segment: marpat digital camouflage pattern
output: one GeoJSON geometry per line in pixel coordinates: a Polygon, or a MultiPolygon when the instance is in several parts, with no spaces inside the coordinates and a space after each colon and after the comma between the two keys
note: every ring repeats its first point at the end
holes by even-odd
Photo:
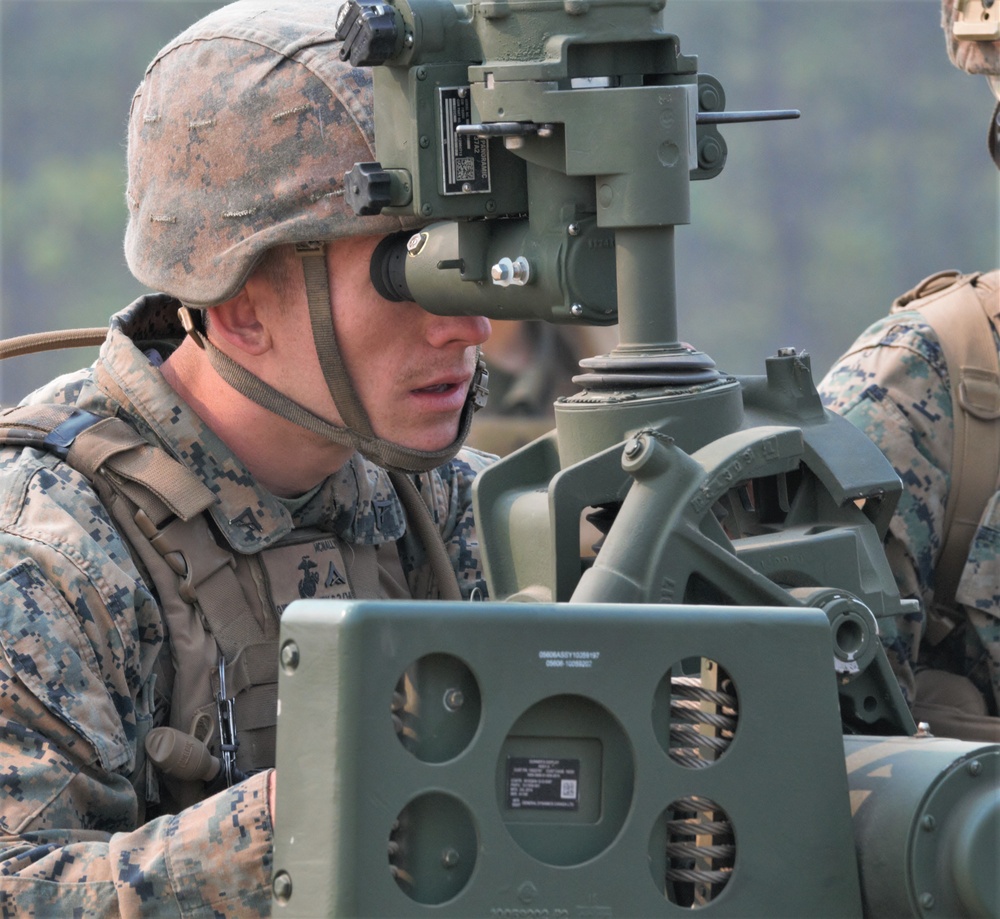
{"type": "MultiPolygon", "coordinates": [[[[868,328],[818,386],[826,406],[864,430],[890,460],[905,486],[885,546],[902,595],[919,599],[926,611],[934,603],[934,572],[942,547],[943,527],[951,477],[953,434],[953,402],[949,372],[936,334],[917,311],[894,312],[868,328]]],[[[957,588],[956,619],[964,623],[935,648],[920,645],[926,626],[923,614],[880,621],[881,639],[909,703],[915,701],[914,667],[927,666],[967,676],[994,707],[1000,711],[1000,496],[997,492],[985,506],[957,588]]],[[[993,272],[992,281],[995,291],[998,275],[993,272]]]]}
{"type": "MultiPolygon", "coordinates": [[[[47,451],[6,449],[0,451],[0,840],[0,914],[47,917],[128,915],[261,917],[270,914],[271,828],[264,772],[175,815],[156,815],[155,790],[149,805],[128,780],[136,757],[137,722],[165,723],[167,701],[154,687],[157,657],[171,653],[159,607],[87,480],[47,451]]],[[[156,296],[142,299],[114,317],[98,366],[60,378],[25,401],[73,404],[100,415],[118,414],[151,443],[161,445],[196,473],[217,496],[211,518],[228,545],[238,553],[261,553],[300,527],[320,528],[345,547],[398,540],[399,555],[413,597],[426,596],[430,575],[421,545],[404,530],[403,513],[385,472],[357,456],[303,501],[282,502],[256,484],[247,469],[177,396],[137,344],[163,350],[182,336],[173,299],[156,296]],[[97,380],[105,371],[128,397],[121,405],[99,387],[97,380]]],[[[489,458],[467,450],[450,464],[416,479],[442,534],[465,596],[485,587],[471,511],[471,482],[489,458]]],[[[274,555],[296,568],[285,580],[293,584],[306,582],[297,552],[274,555]]]]}
{"type": "MultiPolygon", "coordinates": [[[[954,429],[952,382],[939,338],[918,312],[896,310],[864,331],[818,386],[826,406],[864,430],[892,463],[905,485],[885,546],[902,596],[920,599],[923,611],[934,610],[934,574],[946,535],[943,531],[952,473],[954,429]]],[[[943,614],[960,624],[935,647],[926,639],[926,613],[880,622],[881,639],[910,706],[916,701],[915,671],[925,670],[968,677],[992,715],[1000,715],[1000,492],[985,504],[950,608],[943,614]]],[[[941,22],[949,58],[955,66],[971,74],[983,74],[994,82],[1000,72],[1000,41],[956,39],[954,27],[960,4],[957,0],[942,0],[941,22]]],[[[955,685],[933,701],[963,711],[980,702],[955,685]]],[[[1000,311],[997,272],[984,276],[996,297],[992,336],[997,339],[995,314],[1000,311]]],[[[1000,729],[1000,720],[986,716],[978,727],[991,735],[1000,729]]],[[[1000,106],[991,119],[991,152],[996,127],[1000,106]]]]}

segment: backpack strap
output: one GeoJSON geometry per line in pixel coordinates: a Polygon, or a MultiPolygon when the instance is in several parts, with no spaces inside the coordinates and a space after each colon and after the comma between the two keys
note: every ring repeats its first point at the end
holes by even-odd
{"type": "Polygon", "coordinates": [[[941,272],[928,278],[894,302],[892,311],[917,310],[937,335],[949,371],[953,403],[953,445],[950,489],[946,504],[942,546],[935,570],[935,611],[928,613],[927,638],[933,646],[939,643],[955,626],[953,619],[941,610],[954,607],[955,595],[984,506],[997,490],[1000,472],[1000,357],[995,336],[1000,332],[1000,272],[959,276],[957,272],[941,272]]]}

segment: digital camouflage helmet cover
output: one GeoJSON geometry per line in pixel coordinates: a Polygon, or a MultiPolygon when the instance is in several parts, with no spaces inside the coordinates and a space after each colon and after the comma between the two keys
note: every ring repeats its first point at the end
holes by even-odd
{"type": "Polygon", "coordinates": [[[332,240],[343,236],[387,234],[402,229],[400,219],[380,216],[359,220],[345,203],[342,177],[356,162],[374,160],[373,99],[369,72],[340,61],[332,3],[240,1],[216,11],[187,29],[156,55],[133,99],[128,132],[128,226],[124,245],[129,268],[141,282],[195,307],[213,306],[236,294],[265,250],[281,244],[332,240]]]}
{"type": "Polygon", "coordinates": [[[264,407],[332,440],[355,448],[380,465],[414,471],[433,468],[454,456],[466,434],[476,400],[483,401],[479,374],[473,384],[456,440],[444,450],[427,452],[403,447],[376,437],[340,358],[332,323],[325,259],[321,243],[348,236],[389,234],[418,224],[387,216],[357,217],[345,202],[343,175],[357,163],[374,160],[373,95],[369,73],[342,61],[335,36],[337,5],[299,0],[239,0],[208,15],[175,38],[155,57],[133,99],[129,121],[126,258],[133,275],[144,284],[174,296],[186,306],[212,307],[236,295],[266,251],[286,243],[298,245],[306,274],[314,338],[327,381],[345,426],[333,426],[274,390],[217,349],[188,320],[185,324],[229,384],[264,407]]]}

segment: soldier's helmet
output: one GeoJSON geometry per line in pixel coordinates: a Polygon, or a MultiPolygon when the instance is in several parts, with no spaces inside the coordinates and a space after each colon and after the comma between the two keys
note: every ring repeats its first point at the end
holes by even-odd
{"type": "Polygon", "coordinates": [[[387,234],[402,229],[401,220],[389,216],[357,218],[343,199],[342,177],[357,162],[374,160],[373,99],[369,73],[341,62],[334,36],[337,4],[312,0],[241,0],[212,13],[182,33],[155,57],[135,94],[129,119],[126,256],[131,272],[146,285],[194,306],[212,306],[236,294],[265,250],[279,244],[332,240],[342,236],[387,234]]]}
{"type": "Polygon", "coordinates": [[[338,4],[324,0],[238,0],[200,20],[164,48],[153,61],[133,99],[128,129],[128,225],[124,244],[128,266],[139,281],[182,301],[181,319],[227,383],[263,407],[334,442],[350,446],[384,466],[413,471],[430,469],[455,456],[468,430],[472,413],[484,399],[483,367],[470,388],[455,442],[440,450],[424,452],[378,438],[343,363],[333,330],[325,261],[305,253],[323,253],[317,245],[347,236],[388,234],[421,225],[413,218],[355,215],[344,197],[344,175],[358,162],[374,161],[373,92],[369,74],[342,61],[335,33],[338,4]],[[186,307],[211,307],[235,297],[266,250],[285,244],[299,244],[314,340],[325,378],[344,423],[342,427],[325,421],[270,387],[216,348],[197,328],[186,307]]]}

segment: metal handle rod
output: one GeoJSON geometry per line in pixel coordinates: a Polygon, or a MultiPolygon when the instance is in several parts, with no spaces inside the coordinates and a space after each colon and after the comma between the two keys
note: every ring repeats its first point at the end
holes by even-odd
{"type": "Polygon", "coordinates": [[[737,123],[761,121],[798,119],[801,113],[797,110],[761,110],[759,111],[736,111],[698,112],[696,116],[697,123],[704,124],[737,123]]]}

